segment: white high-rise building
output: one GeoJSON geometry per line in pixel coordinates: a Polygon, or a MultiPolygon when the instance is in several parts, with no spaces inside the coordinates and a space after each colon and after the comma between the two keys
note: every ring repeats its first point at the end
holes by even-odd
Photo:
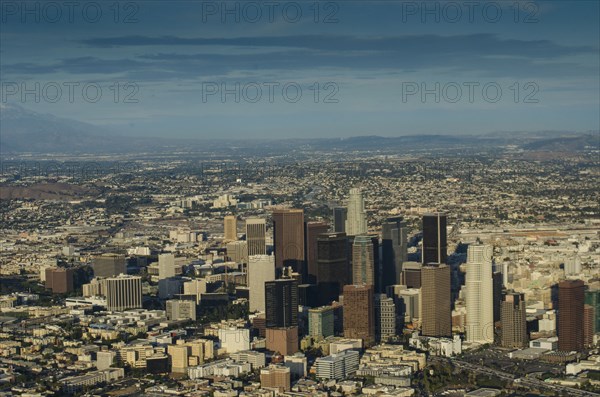
{"type": "Polygon", "coordinates": [[[466,270],[466,286],[467,332],[466,332],[468,342],[486,343],[493,343],[494,339],[493,298],[492,259],[493,247],[489,245],[477,244],[473,244],[468,247],[466,270]]]}
{"type": "Polygon", "coordinates": [[[350,236],[354,236],[368,233],[367,232],[367,219],[364,202],[363,195],[359,188],[352,188],[350,190],[347,208],[347,217],[345,225],[346,234],[350,236]]]}
{"type": "Polygon", "coordinates": [[[168,253],[163,254],[159,254],[159,260],[158,264],[159,272],[159,280],[175,276],[175,255],[168,253]]]}
{"type": "Polygon", "coordinates": [[[566,259],[564,263],[564,268],[565,274],[567,277],[571,276],[575,276],[580,277],[581,275],[582,270],[580,257],[575,255],[566,259]]]}
{"type": "Polygon", "coordinates": [[[247,271],[248,284],[249,290],[249,308],[250,312],[259,311],[263,312],[266,310],[265,305],[265,282],[275,280],[275,267],[274,256],[264,255],[253,255],[249,257],[247,271]]]}
{"type": "Polygon", "coordinates": [[[396,313],[394,300],[385,294],[379,294],[375,299],[376,303],[375,307],[376,317],[376,336],[378,341],[386,341],[387,339],[396,335],[396,313]]]}
{"type": "Polygon", "coordinates": [[[129,309],[142,308],[142,295],[141,276],[122,275],[116,277],[104,279],[105,294],[107,299],[107,309],[110,311],[121,311],[129,309]]]}

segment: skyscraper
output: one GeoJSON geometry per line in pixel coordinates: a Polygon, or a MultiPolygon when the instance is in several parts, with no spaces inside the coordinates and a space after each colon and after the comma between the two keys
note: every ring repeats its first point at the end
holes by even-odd
{"type": "Polygon", "coordinates": [[[168,253],[159,254],[159,260],[158,264],[159,272],[159,280],[165,279],[170,277],[174,277],[176,273],[175,270],[175,258],[174,254],[168,253]]]}
{"type": "Polygon", "coordinates": [[[585,304],[589,305],[593,308],[594,314],[594,333],[600,332],[600,289],[589,289],[585,291],[585,304]]]}
{"type": "Polygon", "coordinates": [[[489,343],[493,343],[494,339],[493,298],[492,265],[492,261],[493,247],[489,245],[477,244],[473,244],[468,247],[466,270],[466,295],[467,323],[467,342],[489,343]]]}
{"type": "Polygon", "coordinates": [[[112,277],[116,276],[120,274],[126,274],[127,270],[126,265],[126,260],[124,255],[112,254],[102,254],[104,255],[95,256],[92,260],[92,267],[95,277],[112,277]]]}
{"type": "Polygon", "coordinates": [[[274,257],[266,255],[254,255],[249,257],[249,261],[247,269],[248,284],[249,290],[249,311],[252,312],[258,311],[265,312],[265,283],[275,279],[275,272],[274,257]]]}
{"type": "Polygon", "coordinates": [[[371,236],[361,235],[355,237],[352,246],[352,266],[353,284],[362,284],[375,285],[375,263],[373,242],[371,236]]]}
{"type": "Polygon", "coordinates": [[[110,311],[121,311],[129,309],[142,308],[142,296],[141,277],[128,275],[120,275],[116,277],[106,279],[103,285],[105,288],[105,293],[107,300],[107,309],[110,311]]]}
{"type": "Polygon", "coordinates": [[[332,306],[321,306],[323,307],[309,309],[308,314],[308,335],[326,337],[334,335],[334,310],[332,306]]]}
{"type": "Polygon", "coordinates": [[[422,267],[421,276],[422,286],[421,290],[422,294],[421,302],[422,332],[423,336],[440,337],[452,337],[451,306],[451,280],[450,267],[444,264],[429,264],[422,267]]]}
{"type": "Polygon", "coordinates": [[[501,306],[502,337],[501,342],[502,346],[506,348],[523,348],[527,346],[528,341],[526,315],[526,307],[524,294],[510,291],[505,296],[501,306]]]}
{"type": "Polygon", "coordinates": [[[559,309],[558,316],[558,349],[563,352],[580,351],[584,348],[583,332],[584,328],[584,304],[585,286],[583,280],[564,280],[559,283],[559,301],[558,305],[559,309]]]}
{"type": "Polygon", "coordinates": [[[422,219],[423,227],[422,256],[422,264],[435,263],[446,263],[447,259],[447,217],[444,213],[425,214],[422,219]]]}
{"type": "Polygon", "coordinates": [[[317,272],[317,239],[320,234],[327,233],[329,228],[326,222],[305,222],[305,254],[307,274],[303,275],[303,281],[307,283],[316,284],[317,272]]]}
{"type": "Polygon", "coordinates": [[[224,217],[224,240],[229,241],[233,241],[237,240],[237,217],[234,215],[229,215],[224,217]]]}
{"type": "Polygon", "coordinates": [[[45,287],[51,289],[53,293],[68,293],[74,290],[74,270],[70,268],[45,268],[45,287]]]}
{"type": "Polygon", "coordinates": [[[418,262],[406,262],[402,264],[402,275],[400,284],[405,285],[409,288],[421,288],[422,284],[421,280],[421,276],[422,264],[418,262]]]}
{"type": "Polygon", "coordinates": [[[381,260],[382,284],[379,291],[385,291],[386,287],[390,285],[396,285],[401,284],[401,273],[403,264],[407,259],[407,229],[402,217],[390,217],[382,225],[382,262],[381,260]]]}
{"type": "Polygon", "coordinates": [[[344,319],[344,338],[362,339],[365,345],[371,345],[375,340],[375,318],[373,289],[373,285],[347,285],[343,287],[344,305],[343,313],[344,319]]]}
{"type": "Polygon", "coordinates": [[[347,208],[343,207],[333,207],[333,232],[340,233],[345,233],[345,226],[347,218],[347,208]]]}
{"type": "Polygon", "coordinates": [[[583,321],[584,325],[583,336],[583,344],[585,349],[590,348],[594,345],[593,341],[594,337],[594,318],[595,316],[594,309],[591,305],[585,304],[584,306],[583,321]]]}
{"type": "Polygon", "coordinates": [[[273,211],[273,237],[276,269],[281,269],[284,267],[291,267],[297,273],[304,274],[304,214],[302,209],[277,209],[273,211]]]}
{"type": "Polygon", "coordinates": [[[226,244],[226,251],[228,260],[238,263],[247,263],[248,259],[248,251],[247,253],[248,248],[247,241],[232,241],[226,244]]]}
{"type": "Polygon", "coordinates": [[[247,218],[246,221],[246,239],[248,247],[247,246],[249,256],[256,255],[266,255],[266,223],[265,219],[259,218],[247,218]]]}
{"type": "Polygon", "coordinates": [[[494,313],[493,317],[495,323],[501,320],[501,310],[503,287],[503,276],[501,272],[497,271],[492,274],[493,288],[493,309],[494,313]]]}
{"type": "Polygon", "coordinates": [[[317,239],[317,275],[318,295],[320,299],[319,305],[325,305],[338,298],[342,291],[343,286],[352,283],[352,277],[349,259],[348,239],[345,233],[332,233],[325,235],[320,235],[317,239]]]}
{"type": "Polygon", "coordinates": [[[368,233],[367,232],[367,219],[364,202],[363,195],[359,188],[350,188],[347,210],[347,217],[345,225],[346,234],[349,236],[354,236],[368,233]]]}
{"type": "Polygon", "coordinates": [[[385,294],[377,294],[375,301],[375,309],[376,337],[378,341],[384,341],[396,335],[396,307],[393,298],[389,297],[385,294]]]}
{"type": "Polygon", "coordinates": [[[266,328],[284,328],[298,326],[298,284],[296,279],[278,279],[265,282],[266,328]]]}

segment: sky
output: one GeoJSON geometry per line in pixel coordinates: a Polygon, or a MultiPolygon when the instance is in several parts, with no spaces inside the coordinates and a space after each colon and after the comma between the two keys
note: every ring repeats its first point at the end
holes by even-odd
{"type": "Polygon", "coordinates": [[[0,1],[0,102],[18,104],[28,109],[96,124],[124,135],[197,138],[271,138],[342,137],[364,135],[475,134],[508,131],[598,131],[600,127],[600,2],[595,0],[575,1],[277,1],[256,2],[250,1],[143,0],[137,1],[0,1]]]}

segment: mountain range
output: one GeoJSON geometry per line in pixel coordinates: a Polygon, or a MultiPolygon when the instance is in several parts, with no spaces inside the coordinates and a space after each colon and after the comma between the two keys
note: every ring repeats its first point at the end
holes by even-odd
{"type": "Polygon", "coordinates": [[[393,137],[386,137],[374,135],[340,138],[257,140],[179,139],[128,137],[103,127],[67,118],[63,118],[48,114],[35,112],[15,104],[1,103],[0,108],[0,154],[4,155],[28,153],[36,154],[78,154],[161,153],[183,150],[188,152],[218,150],[229,152],[246,151],[250,154],[255,151],[314,150],[344,151],[430,149],[436,149],[464,147],[486,147],[514,145],[524,150],[541,151],[577,152],[599,147],[599,132],[576,133],[565,131],[514,131],[475,135],[404,135],[393,137]]]}

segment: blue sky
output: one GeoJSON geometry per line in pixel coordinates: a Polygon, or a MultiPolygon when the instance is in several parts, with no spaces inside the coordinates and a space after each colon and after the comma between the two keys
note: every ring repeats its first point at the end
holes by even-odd
{"type": "Polygon", "coordinates": [[[2,101],[17,103],[29,109],[102,125],[126,135],[213,138],[250,138],[335,137],[378,134],[387,136],[444,133],[478,133],[533,130],[598,131],[600,120],[599,1],[440,1],[295,1],[252,2],[154,1],[78,1],[71,7],[69,2],[1,1],[0,74],[2,82],[2,101]],[[38,91],[40,96],[22,94],[24,89],[38,91]]]}

